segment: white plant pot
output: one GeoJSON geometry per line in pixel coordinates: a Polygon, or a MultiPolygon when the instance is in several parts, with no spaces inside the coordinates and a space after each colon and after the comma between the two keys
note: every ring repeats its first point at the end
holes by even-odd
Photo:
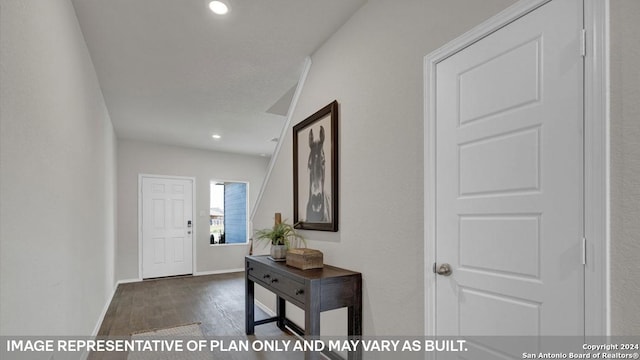
{"type": "Polygon", "coordinates": [[[270,254],[272,258],[277,260],[286,258],[286,254],[287,250],[285,245],[272,245],[270,250],[270,254]]]}

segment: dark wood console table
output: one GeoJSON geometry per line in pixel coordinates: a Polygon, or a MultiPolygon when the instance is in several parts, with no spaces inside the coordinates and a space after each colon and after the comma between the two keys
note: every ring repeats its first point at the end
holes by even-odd
{"type": "MultiPolygon", "coordinates": [[[[319,269],[301,270],[287,266],[282,262],[275,262],[264,256],[246,256],[245,261],[246,301],[246,335],[253,335],[255,326],[267,323],[276,322],[278,327],[283,330],[287,327],[301,336],[310,337],[320,336],[320,312],[344,307],[348,307],[348,337],[357,337],[362,335],[362,284],[361,273],[326,265],[319,269]],[[277,316],[255,322],[254,314],[254,287],[256,283],[277,295],[277,316]],[[285,304],[287,300],[305,311],[305,328],[301,328],[286,318],[285,304]]],[[[348,360],[360,360],[362,356],[361,349],[348,353],[348,360]]],[[[306,352],[305,359],[316,359],[319,354],[306,352]]],[[[329,358],[340,359],[338,355],[330,353],[329,358]]]]}

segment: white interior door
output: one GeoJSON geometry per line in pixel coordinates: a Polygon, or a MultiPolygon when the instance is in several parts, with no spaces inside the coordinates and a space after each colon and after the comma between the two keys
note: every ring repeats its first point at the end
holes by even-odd
{"type": "Polygon", "coordinates": [[[532,336],[547,335],[584,335],[584,271],[582,249],[583,225],[583,59],[581,54],[582,0],[553,0],[452,55],[437,64],[432,79],[435,83],[435,232],[436,270],[446,263],[452,270],[451,275],[435,275],[435,335],[471,336],[514,335],[532,336]]]}
{"type": "Polygon", "coordinates": [[[192,244],[194,224],[192,222],[192,192],[193,182],[189,179],[184,179],[149,177],[142,177],[141,195],[142,203],[142,278],[148,278],[188,274],[192,274],[192,244]]]}

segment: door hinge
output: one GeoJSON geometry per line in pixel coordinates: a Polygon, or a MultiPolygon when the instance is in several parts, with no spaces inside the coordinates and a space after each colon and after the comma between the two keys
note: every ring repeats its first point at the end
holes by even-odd
{"type": "Polygon", "coordinates": [[[433,268],[432,266],[433,273],[437,273],[436,262],[434,262],[433,264],[433,268]]]}
{"type": "Polygon", "coordinates": [[[581,36],[580,43],[580,48],[581,56],[584,57],[586,56],[587,46],[587,36],[586,29],[581,29],[580,38],[581,36]]]}
{"type": "Polygon", "coordinates": [[[583,237],[582,240],[582,264],[585,265],[586,265],[587,257],[587,253],[586,249],[587,245],[587,241],[585,237],[583,237]]]}

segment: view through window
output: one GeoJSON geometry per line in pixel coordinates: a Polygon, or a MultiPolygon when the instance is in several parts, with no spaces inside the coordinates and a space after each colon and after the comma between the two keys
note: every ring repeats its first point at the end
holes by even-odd
{"type": "Polygon", "coordinates": [[[210,186],[210,244],[243,244],[248,242],[248,221],[247,217],[248,209],[248,187],[246,183],[238,182],[211,181],[210,186]]]}

